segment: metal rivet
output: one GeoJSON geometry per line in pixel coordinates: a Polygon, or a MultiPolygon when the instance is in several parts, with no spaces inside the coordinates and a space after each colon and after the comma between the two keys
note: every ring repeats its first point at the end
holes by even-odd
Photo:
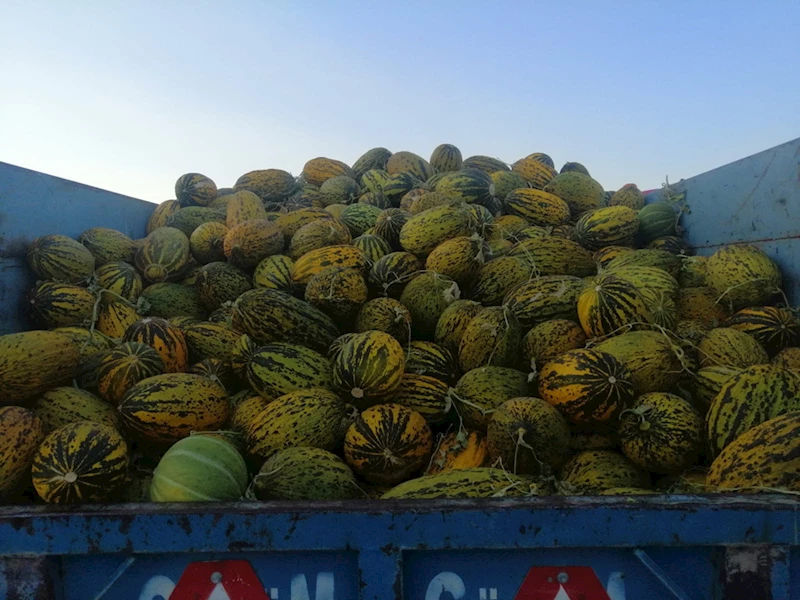
{"type": "Polygon", "coordinates": [[[558,582],[562,584],[566,583],[569,581],[569,577],[567,573],[565,572],[559,572],[557,576],[558,582]]]}
{"type": "Polygon", "coordinates": [[[218,572],[213,572],[210,578],[212,583],[216,584],[221,582],[222,578],[222,574],[218,572]]]}
{"type": "Polygon", "coordinates": [[[552,577],[548,577],[547,581],[549,582],[547,583],[551,583],[553,582],[553,578],[552,577]]]}

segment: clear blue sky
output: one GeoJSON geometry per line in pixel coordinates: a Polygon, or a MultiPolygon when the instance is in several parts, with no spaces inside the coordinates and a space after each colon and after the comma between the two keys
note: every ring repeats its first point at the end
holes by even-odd
{"type": "Polygon", "coordinates": [[[363,151],[376,146],[413,151],[427,158],[438,143],[456,143],[464,155],[485,154],[511,162],[534,151],[549,152],[559,168],[566,160],[582,162],[608,190],[633,181],[644,189],[688,177],[800,136],[800,2],[469,2],[262,2],[75,2],[4,3],[0,35],[3,82],[0,97],[0,160],[157,202],[172,198],[175,179],[185,172],[202,172],[226,187],[248,170],[275,167],[299,174],[306,160],[325,155],[351,164],[363,151]]]}

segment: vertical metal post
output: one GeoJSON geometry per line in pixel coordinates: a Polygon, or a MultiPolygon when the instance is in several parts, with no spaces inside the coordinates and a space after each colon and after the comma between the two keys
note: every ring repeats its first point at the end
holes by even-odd
{"type": "Polygon", "coordinates": [[[386,548],[379,548],[365,549],[360,552],[358,562],[361,591],[360,600],[403,600],[402,561],[402,551],[394,546],[386,548]]]}
{"type": "Polygon", "coordinates": [[[12,557],[8,558],[0,558],[0,600],[56,600],[55,582],[53,577],[55,568],[52,560],[45,557],[21,558],[12,557]]]}

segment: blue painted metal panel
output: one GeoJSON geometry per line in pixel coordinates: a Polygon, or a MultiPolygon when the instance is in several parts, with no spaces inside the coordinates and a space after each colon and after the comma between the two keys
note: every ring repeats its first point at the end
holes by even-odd
{"type": "MultiPolygon", "coordinates": [[[[785,277],[784,288],[793,303],[800,303],[800,138],[787,143],[671,185],[676,193],[686,192],[685,200],[691,211],[682,217],[686,241],[702,255],[710,255],[719,247],[726,244],[747,242],[759,247],[776,261],[785,277]]],[[[658,190],[648,195],[648,203],[662,198],[658,190]]]]}
{"type": "Polygon", "coordinates": [[[358,562],[356,552],[330,552],[300,553],[284,552],[269,554],[204,554],[76,556],[65,558],[62,562],[64,596],[70,600],[154,600],[160,596],[167,599],[190,562],[247,559],[256,572],[261,584],[272,600],[337,600],[341,598],[358,598],[359,590],[358,562]]]}
{"type": "Polygon", "coordinates": [[[0,163],[0,335],[23,330],[28,328],[23,309],[23,298],[34,282],[25,262],[25,251],[28,242],[37,236],[56,233],[76,238],[85,230],[94,227],[107,227],[119,230],[133,238],[144,236],[147,221],[154,208],[154,204],[4,163],[0,163]]]}

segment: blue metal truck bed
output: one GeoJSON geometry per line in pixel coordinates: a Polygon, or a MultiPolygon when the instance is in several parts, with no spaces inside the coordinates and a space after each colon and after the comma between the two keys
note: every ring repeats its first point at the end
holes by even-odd
{"type": "MultiPolygon", "coordinates": [[[[791,495],[695,496],[573,497],[447,501],[378,501],[164,505],[135,504],[74,507],[0,506],[0,600],[185,600],[264,600],[447,600],[576,599],[591,600],[671,599],[786,600],[800,598],[799,502],[791,495]]],[[[703,255],[729,242],[751,242],[761,247],[777,261],[788,280],[786,287],[792,301],[800,300],[800,139],[674,184],[675,191],[684,192],[692,213],[683,216],[687,241],[703,255]]],[[[141,237],[153,205],[144,202],[0,163],[0,334],[24,329],[22,297],[30,282],[22,250],[31,237],[54,232],[75,236],[90,226],[107,226],[141,237]]]]}

